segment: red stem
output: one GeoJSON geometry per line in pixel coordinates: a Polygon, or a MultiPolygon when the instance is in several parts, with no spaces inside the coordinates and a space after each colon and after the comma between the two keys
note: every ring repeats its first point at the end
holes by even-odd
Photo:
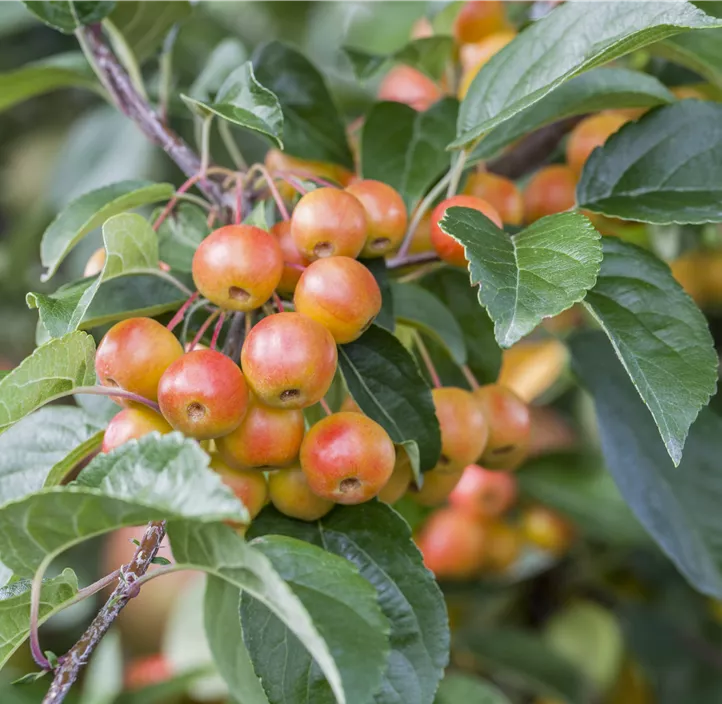
{"type": "Polygon", "coordinates": [[[462,365],[461,369],[464,375],[472,390],[475,390],[479,388],[479,384],[471,370],[468,365],[462,365]]]}
{"type": "Polygon", "coordinates": [[[278,311],[279,312],[284,312],[284,307],[283,302],[279,295],[274,291],[273,294],[273,299],[277,307],[278,311]]]}
{"type": "Polygon", "coordinates": [[[435,388],[439,388],[442,386],[440,378],[436,370],[426,347],[422,340],[421,335],[417,333],[415,339],[419,353],[428,371],[430,377],[435,388]]]}
{"type": "Polygon", "coordinates": [[[192,351],[199,342],[203,335],[214,320],[221,314],[221,310],[218,309],[209,316],[198,331],[188,348],[188,352],[192,351]]]}
{"type": "Polygon", "coordinates": [[[273,179],[264,165],[259,164],[255,167],[263,176],[267,184],[273,198],[284,221],[288,221],[290,218],[288,211],[282,198],[277,188],[273,179]]]}
{"type": "Polygon", "coordinates": [[[199,292],[195,291],[186,301],[179,309],[168,324],[167,329],[171,331],[183,320],[186,313],[188,309],[193,302],[199,296],[199,292]]]}
{"type": "Polygon", "coordinates": [[[215,350],[217,341],[221,330],[225,320],[225,313],[221,313],[221,314],[215,326],[211,342],[211,349],[215,350]]]}
{"type": "Polygon", "coordinates": [[[236,187],[235,191],[236,195],[235,214],[235,224],[240,225],[242,221],[242,207],[243,185],[243,181],[240,174],[239,174],[236,180],[236,187]]]}
{"type": "Polygon", "coordinates": [[[329,406],[325,398],[322,398],[319,402],[327,416],[332,415],[332,411],[329,406]]]}

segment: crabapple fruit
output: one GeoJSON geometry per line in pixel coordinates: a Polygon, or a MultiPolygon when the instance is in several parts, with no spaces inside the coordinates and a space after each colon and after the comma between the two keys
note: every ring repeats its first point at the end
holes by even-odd
{"type": "Polygon", "coordinates": [[[193,256],[192,267],[193,280],[201,295],[222,308],[238,311],[249,311],[259,307],[269,299],[280,281],[284,268],[283,254],[277,238],[260,228],[250,225],[229,225],[216,230],[203,240],[193,256]]]}
{"type": "Polygon", "coordinates": [[[248,391],[241,369],[230,359],[216,350],[196,350],[186,354],[171,365],[162,376],[158,386],[158,398],[161,411],[173,428],[199,440],[218,438],[231,432],[239,426],[246,412],[248,401],[248,391]]]}
{"type": "Polygon", "coordinates": [[[237,469],[230,466],[216,453],[212,453],[209,466],[221,477],[224,484],[231,489],[236,497],[244,504],[252,520],[258,515],[268,501],[268,483],[263,472],[249,469],[237,469]]]}
{"type": "Polygon", "coordinates": [[[237,468],[283,467],[289,465],[297,459],[305,429],[303,413],[297,409],[280,409],[264,405],[255,398],[251,398],[246,414],[238,428],[215,441],[219,453],[230,466],[237,468]]]}
{"type": "Polygon", "coordinates": [[[523,201],[521,193],[513,181],[502,176],[486,172],[479,172],[469,176],[464,189],[464,193],[481,199],[489,203],[498,213],[503,223],[514,225],[520,225],[523,220],[523,201]]]}
{"type": "Polygon", "coordinates": [[[480,405],[471,392],[454,387],[433,388],[432,393],[436,414],[440,424],[442,448],[440,465],[444,466],[450,464],[462,468],[476,461],[485,449],[488,437],[488,423],[480,405]]]}
{"type": "Polygon", "coordinates": [[[570,523],[563,518],[557,513],[542,505],[533,505],[528,507],[522,512],[521,521],[521,530],[524,537],[532,544],[558,555],[565,552],[573,542],[574,530],[570,523]]]}
{"type": "Polygon", "coordinates": [[[499,384],[488,384],[477,389],[472,393],[480,404],[487,420],[489,431],[488,441],[481,458],[482,465],[490,469],[514,469],[520,465],[526,457],[529,445],[531,425],[530,413],[528,405],[511,390],[499,384]]]}
{"type": "Polygon", "coordinates": [[[529,224],[543,217],[568,210],[574,206],[576,201],[576,188],[577,176],[571,168],[565,165],[555,164],[541,169],[530,179],[523,193],[524,209],[524,221],[529,224]]]}
{"type": "Polygon", "coordinates": [[[105,431],[101,448],[101,452],[106,453],[122,445],[132,439],[137,439],[154,431],[164,434],[171,432],[173,429],[163,417],[151,409],[143,406],[135,406],[121,411],[111,419],[105,431]]]}
{"type": "Polygon", "coordinates": [[[493,222],[499,228],[503,227],[502,221],[496,209],[486,201],[476,197],[462,194],[447,198],[437,205],[432,212],[430,237],[432,245],[441,259],[456,266],[466,267],[467,263],[463,245],[441,230],[439,224],[449,207],[465,207],[479,211],[493,222]]]}
{"type": "Polygon", "coordinates": [[[484,0],[464,3],[456,16],[453,26],[453,35],[457,43],[462,44],[478,42],[489,35],[509,28],[509,24],[506,18],[504,4],[501,0],[484,0]]]}
{"type": "Polygon", "coordinates": [[[412,481],[409,488],[409,495],[414,502],[422,506],[431,507],[438,506],[444,503],[461,478],[463,472],[463,468],[439,468],[437,467],[423,474],[423,484],[420,490],[412,481]]]}
{"type": "Polygon", "coordinates": [[[413,477],[411,462],[407,453],[403,448],[397,450],[395,463],[393,471],[388,481],[381,490],[378,495],[379,500],[388,504],[393,504],[397,501],[407,492],[413,477]]]}
{"type": "Polygon", "coordinates": [[[338,256],[318,260],[310,264],[302,274],[296,287],[294,298],[295,307],[297,312],[321,324],[329,331],[336,342],[340,344],[351,342],[359,337],[371,324],[381,308],[382,302],[381,292],[376,280],[367,267],[356,260],[348,257],[338,256]]]}
{"type": "Polygon", "coordinates": [[[168,329],[154,319],[144,317],[126,319],[114,325],[101,340],[96,352],[95,363],[96,373],[101,384],[110,387],[118,387],[154,401],[158,400],[158,384],[162,375],[171,364],[183,355],[182,345],[168,329]]]}
{"type": "Polygon", "coordinates": [[[291,219],[291,232],[293,240],[300,253],[310,259],[337,256],[357,257],[366,243],[367,220],[366,212],[360,201],[350,193],[336,188],[322,187],[309,192],[300,199],[293,212],[291,219]]]}
{"type": "Polygon", "coordinates": [[[88,259],[84,268],[83,277],[89,277],[94,276],[100,273],[105,265],[106,257],[106,252],[104,247],[101,247],[96,250],[93,253],[88,259]]]}
{"type": "Polygon", "coordinates": [[[461,580],[473,578],[481,571],[485,557],[487,538],[485,526],[468,514],[451,508],[445,508],[433,513],[423,526],[417,540],[417,544],[422,554],[425,566],[434,573],[437,579],[461,580]]]}
{"type": "Polygon", "coordinates": [[[458,91],[458,97],[461,101],[466,95],[474,79],[481,69],[490,59],[515,38],[516,33],[512,31],[505,31],[492,34],[476,43],[465,44],[460,50],[460,59],[463,69],[458,91]]]}
{"type": "Polygon", "coordinates": [[[308,407],[323,398],[332,383],[337,364],[337,349],[331,333],[321,324],[296,312],[283,312],[266,317],[252,328],[242,347],[241,364],[248,384],[261,402],[274,407],[291,409],[308,407]]]}
{"type": "Polygon", "coordinates": [[[301,254],[296,246],[291,234],[291,225],[290,221],[280,221],[271,227],[270,233],[276,236],[282,252],[284,264],[281,278],[277,286],[278,293],[288,295],[293,293],[304,268],[310,263],[310,260],[301,254]]]}
{"type": "Polygon", "coordinates": [[[325,417],[309,429],[301,445],[300,463],[312,491],[324,498],[343,504],[357,504],[373,498],[387,483],[393,471],[395,463],[395,447],[382,426],[362,414],[350,412],[340,412],[325,417]]]}
{"type": "Polygon", "coordinates": [[[379,100],[403,103],[418,111],[425,111],[442,98],[443,94],[440,87],[433,80],[417,69],[404,65],[398,65],[389,70],[379,86],[378,95],[379,100]]]}
{"type": "Polygon", "coordinates": [[[630,118],[626,115],[610,111],[596,114],[586,118],[577,124],[569,135],[566,146],[566,160],[569,167],[579,176],[583,169],[584,165],[592,152],[595,148],[604,144],[610,136],[619,130],[630,118]]]}
{"type": "Polygon", "coordinates": [[[503,572],[516,562],[522,547],[522,541],[519,529],[500,520],[495,520],[487,524],[487,542],[484,568],[493,574],[503,572]]]}
{"type": "Polygon", "coordinates": [[[380,181],[366,179],[357,181],[346,187],[346,191],[352,194],[360,201],[366,212],[367,220],[367,235],[365,244],[361,254],[366,257],[376,257],[383,256],[399,247],[404,237],[406,230],[408,218],[406,206],[400,194],[392,187],[380,181]]]}
{"type": "Polygon", "coordinates": [[[465,468],[459,481],[449,496],[449,503],[460,510],[466,511],[480,520],[497,518],[507,511],[514,503],[517,493],[516,479],[509,473],[489,470],[472,463],[465,468]]]}
{"type": "Polygon", "coordinates": [[[315,521],[329,513],[335,504],[331,501],[316,495],[311,489],[304,473],[300,467],[296,466],[291,468],[272,471],[269,476],[269,494],[271,502],[278,511],[290,517],[306,521],[315,521]]]}

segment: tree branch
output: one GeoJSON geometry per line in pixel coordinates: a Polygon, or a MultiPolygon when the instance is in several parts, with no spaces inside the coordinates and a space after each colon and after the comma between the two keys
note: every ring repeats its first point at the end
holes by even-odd
{"type": "MultiPolygon", "coordinates": [[[[99,23],[77,29],[99,76],[119,110],[134,122],[151,142],[162,148],[187,176],[191,177],[201,172],[202,166],[200,158],[180,136],[164,124],[161,118],[138,92],[129,76],[105,41],[99,23]]],[[[226,207],[230,205],[229,196],[218,183],[210,179],[203,179],[197,186],[207,197],[220,206],[226,207]]]]}
{"type": "Polygon", "coordinates": [[[95,648],[129,600],[137,595],[139,587],[135,584],[146,572],[157,553],[166,531],[165,521],[150,522],[130,564],[121,568],[119,581],[111,596],[80,639],[66,654],[59,659],[59,665],[55,671],[53,681],[48,692],[43,700],[43,704],[60,704],[77,678],[81,669],[87,662],[95,648]]]}

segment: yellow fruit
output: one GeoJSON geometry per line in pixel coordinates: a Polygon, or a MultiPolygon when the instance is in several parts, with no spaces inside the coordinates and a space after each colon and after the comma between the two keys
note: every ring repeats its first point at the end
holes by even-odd
{"type": "Polygon", "coordinates": [[[504,351],[498,383],[514,391],[522,400],[529,403],[553,386],[566,368],[568,363],[568,351],[565,345],[556,339],[549,339],[541,341],[522,341],[504,351]]]}

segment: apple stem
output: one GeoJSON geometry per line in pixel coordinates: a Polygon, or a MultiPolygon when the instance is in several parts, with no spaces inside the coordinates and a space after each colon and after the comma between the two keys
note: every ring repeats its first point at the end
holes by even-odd
{"type": "Polygon", "coordinates": [[[319,402],[327,416],[332,415],[332,411],[325,398],[322,398],[319,402]]]}
{"type": "Polygon", "coordinates": [[[185,301],[167,325],[167,329],[171,331],[182,321],[188,309],[193,302],[199,296],[199,292],[196,291],[185,301]]]}
{"type": "Polygon", "coordinates": [[[160,413],[160,409],[157,403],[137,394],[125,390],[120,388],[97,385],[96,386],[78,387],[71,390],[69,394],[82,394],[107,396],[113,398],[122,398],[145,405],[157,412],[160,413]]]}
{"type": "Polygon", "coordinates": [[[235,218],[234,223],[239,226],[242,222],[243,200],[243,179],[240,173],[239,173],[236,179],[235,198],[236,196],[235,209],[235,218]]]}
{"type": "Polygon", "coordinates": [[[206,320],[201,326],[196,335],[193,339],[188,348],[188,352],[192,351],[199,342],[206,331],[213,321],[222,314],[221,309],[216,309],[206,320]]]}
{"type": "Polygon", "coordinates": [[[462,365],[461,369],[464,375],[472,390],[477,390],[480,386],[472,371],[469,366],[465,364],[466,365],[462,365]]]}
{"type": "Polygon", "coordinates": [[[284,305],[282,300],[278,294],[278,293],[274,291],[273,294],[273,299],[279,312],[284,312],[284,305]]]}
{"type": "Polygon", "coordinates": [[[443,385],[432,361],[431,357],[425,344],[419,332],[415,332],[414,339],[420,355],[428,371],[430,377],[435,388],[439,388],[443,385]]]}
{"type": "Polygon", "coordinates": [[[218,338],[223,325],[225,320],[225,313],[222,312],[215,326],[211,341],[211,349],[215,350],[218,338]]]}

